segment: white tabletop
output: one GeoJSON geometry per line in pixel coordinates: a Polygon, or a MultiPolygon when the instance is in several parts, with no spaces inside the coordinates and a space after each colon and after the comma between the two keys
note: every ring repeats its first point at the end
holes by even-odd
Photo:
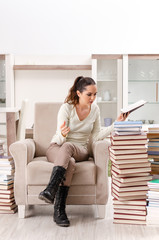
{"type": "Polygon", "coordinates": [[[20,108],[15,107],[17,108],[9,107],[2,107],[4,108],[0,108],[0,113],[5,113],[18,112],[20,111],[20,108]]]}

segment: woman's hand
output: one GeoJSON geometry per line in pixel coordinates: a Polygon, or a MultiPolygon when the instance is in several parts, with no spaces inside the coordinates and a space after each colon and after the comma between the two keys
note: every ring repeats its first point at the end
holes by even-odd
{"type": "Polygon", "coordinates": [[[66,122],[64,120],[64,122],[60,127],[62,136],[65,137],[66,137],[70,130],[70,128],[66,126],[66,122]]]}
{"type": "Polygon", "coordinates": [[[129,114],[129,112],[125,113],[121,113],[118,117],[116,121],[125,121],[129,114]]]}

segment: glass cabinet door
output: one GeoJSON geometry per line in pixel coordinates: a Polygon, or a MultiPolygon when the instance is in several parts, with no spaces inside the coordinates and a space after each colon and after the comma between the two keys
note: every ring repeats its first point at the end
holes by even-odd
{"type": "Polygon", "coordinates": [[[151,56],[148,55],[143,57],[139,56],[133,57],[129,56],[128,59],[128,104],[130,104],[142,99],[147,101],[147,103],[142,107],[132,113],[129,117],[130,120],[142,120],[143,124],[148,124],[159,123],[159,87],[158,89],[159,81],[159,55],[151,56]]]}
{"type": "Polygon", "coordinates": [[[98,92],[96,101],[100,109],[101,119],[101,125],[103,126],[107,126],[111,125],[111,123],[115,121],[119,113],[122,106],[122,57],[119,55],[113,56],[115,55],[92,55],[92,76],[95,81],[96,81],[97,85],[97,90],[98,92]]]}
{"type": "Polygon", "coordinates": [[[5,107],[6,105],[6,83],[5,68],[5,55],[0,55],[0,107],[5,107]]]}

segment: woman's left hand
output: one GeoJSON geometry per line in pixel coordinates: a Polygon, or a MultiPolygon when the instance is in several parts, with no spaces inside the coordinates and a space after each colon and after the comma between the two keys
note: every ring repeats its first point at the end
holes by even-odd
{"type": "Polygon", "coordinates": [[[125,113],[121,113],[118,117],[116,121],[125,121],[129,114],[129,112],[125,113]]]}

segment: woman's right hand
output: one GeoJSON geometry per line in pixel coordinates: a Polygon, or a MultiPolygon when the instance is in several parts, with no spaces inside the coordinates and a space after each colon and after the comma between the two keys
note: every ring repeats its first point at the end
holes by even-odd
{"type": "Polygon", "coordinates": [[[66,122],[64,120],[64,122],[60,127],[62,136],[65,137],[66,137],[70,130],[70,128],[66,126],[66,122]]]}

